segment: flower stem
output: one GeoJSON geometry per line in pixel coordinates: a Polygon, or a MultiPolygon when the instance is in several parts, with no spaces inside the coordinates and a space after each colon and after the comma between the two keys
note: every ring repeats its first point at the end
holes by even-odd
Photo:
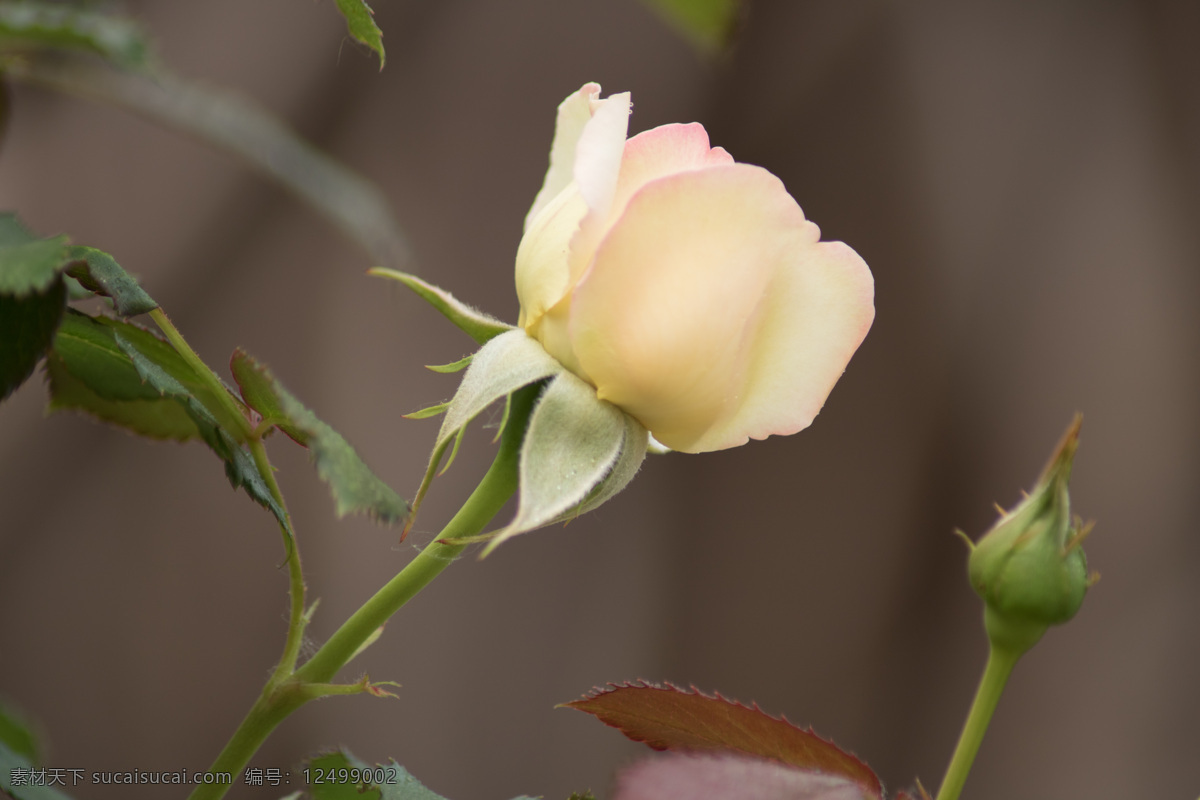
{"type": "MultiPolygon", "coordinates": [[[[467,547],[452,540],[479,534],[517,489],[520,448],[526,423],[539,387],[531,386],[514,393],[512,412],[493,463],[473,493],[434,541],[358,609],[304,665],[287,675],[276,670],[256,702],[209,770],[215,773],[240,774],[268,735],[291,713],[315,697],[369,690],[365,678],[360,687],[330,685],[337,672],[364,648],[381,625],[447,567],[467,547]]],[[[217,800],[229,789],[227,785],[197,786],[190,800],[217,800]]]]}
{"type": "Polygon", "coordinates": [[[993,645],[990,648],[988,661],[954,753],[938,793],[936,800],[955,800],[959,797],[993,714],[1008,679],[1015,665],[1025,651],[993,645]]]}
{"type": "Polygon", "coordinates": [[[435,540],[350,617],[312,658],[296,671],[296,678],[308,682],[328,682],[374,632],[411,598],[446,568],[465,548],[466,544],[456,544],[453,540],[479,534],[517,489],[519,455],[525,420],[532,404],[533,392],[531,388],[517,393],[513,399],[513,417],[507,426],[495,460],[476,489],[435,540]]]}

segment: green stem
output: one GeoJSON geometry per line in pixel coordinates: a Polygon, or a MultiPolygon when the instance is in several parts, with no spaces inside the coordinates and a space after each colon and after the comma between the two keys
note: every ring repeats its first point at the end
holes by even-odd
{"type": "MultiPolygon", "coordinates": [[[[345,622],[309,661],[282,680],[272,677],[257,701],[209,770],[239,776],[270,732],[292,712],[311,699],[340,692],[329,684],[338,671],[359,652],[377,630],[401,607],[446,568],[465,548],[466,544],[454,544],[453,539],[478,535],[517,489],[519,456],[525,425],[539,387],[530,386],[513,396],[513,410],[494,461],[476,489],[435,540],[431,543],[345,622]]],[[[190,800],[218,800],[229,786],[197,786],[190,800]]]]}
{"type": "Polygon", "coordinates": [[[293,672],[302,644],[306,621],[304,611],[306,587],[304,581],[301,561],[289,512],[274,476],[274,469],[267,456],[265,445],[261,439],[252,439],[247,443],[257,467],[274,499],[284,511],[284,519],[279,522],[284,541],[286,562],[289,572],[289,586],[290,608],[288,630],[283,653],[271,679],[271,683],[281,682],[293,672]]]}
{"type": "Polygon", "coordinates": [[[1007,681],[1016,663],[1024,652],[993,645],[990,649],[988,661],[956,748],[937,796],[936,800],[958,800],[983,738],[1007,681]]]}
{"type": "Polygon", "coordinates": [[[466,544],[455,544],[453,540],[479,534],[517,489],[518,462],[522,430],[527,408],[519,421],[510,423],[493,464],[471,496],[435,539],[399,573],[352,615],[296,674],[297,678],[306,682],[328,682],[350,659],[368,638],[398,610],[447,567],[465,548],[466,544]]]}
{"type": "MultiPolygon", "coordinates": [[[[156,308],[148,314],[167,338],[176,351],[195,372],[216,403],[220,404],[221,422],[234,429],[240,440],[251,439],[254,431],[243,409],[222,382],[186,341],[161,308],[156,308]]],[[[217,409],[209,409],[215,413],[217,409]]]]}

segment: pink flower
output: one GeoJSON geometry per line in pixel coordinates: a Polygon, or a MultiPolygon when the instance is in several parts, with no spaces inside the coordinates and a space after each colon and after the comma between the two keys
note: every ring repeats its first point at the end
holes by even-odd
{"type": "Polygon", "coordinates": [[[626,139],[630,102],[628,92],[600,100],[598,84],[587,84],[561,104],[546,180],[528,215],[516,262],[516,286],[521,305],[519,325],[560,363],[595,387],[597,396],[637,418],[663,445],[691,453],[739,446],[749,439],[794,433],[810,425],[873,321],[873,279],[864,261],[843,242],[825,242],[778,179],[760,167],[736,163],[723,148],[712,148],[701,124],[669,124],[626,139]]]}

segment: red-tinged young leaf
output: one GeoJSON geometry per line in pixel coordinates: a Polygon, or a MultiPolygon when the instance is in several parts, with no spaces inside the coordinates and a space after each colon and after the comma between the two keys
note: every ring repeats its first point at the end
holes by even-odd
{"type": "Polygon", "coordinates": [[[879,779],[865,763],[809,730],[803,730],[784,719],[771,717],[756,706],[747,707],[719,696],[709,697],[696,690],[689,692],[670,685],[639,684],[611,684],[565,706],[592,714],[609,726],[617,728],[628,737],[658,750],[689,751],[734,751],[777,761],[814,772],[846,778],[856,784],[866,798],[881,799],[884,794],[879,779]]]}
{"type": "Polygon", "coordinates": [[[262,417],[263,421],[277,427],[302,446],[308,446],[308,436],[301,430],[293,425],[281,406],[274,379],[270,372],[244,351],[239,348],[234,351],[230,364],[230,368],[245,403],[262,417]]]}
{"type": "Polygon", "coordinates": [[[614,800],[861,800],[866,797],[861,786],[845,778],[823,774],[759,758],[729,753],[673,753],[645,759],[622,771],[618,777],[614,800]]]}

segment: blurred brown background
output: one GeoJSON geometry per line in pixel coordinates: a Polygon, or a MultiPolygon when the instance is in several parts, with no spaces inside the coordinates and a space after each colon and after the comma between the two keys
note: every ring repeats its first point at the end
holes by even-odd
{"type": "MultiPolygon", "coordinates": [[[[810,431],[717,454],[652,458],[626,493],[574,525],[523,536],[484,562],[464,558],[391,622],[384,638],[343,674],[401,681],[398,699],[338,698],[307,706],[285,723],[254,763],[290,769],[319,746],[344,744],[366,760],[396,759],[433,789],[455,800],[609,790],[612,771],[643,751],[586,716],[553,707],[605,682],[639,678],[693,685],[785,714],[866,757],[890,786],[938,785],[987,651],[955,526],[977,535],[1031,483],[1075,410],[1086,416],[1073,487],[1075,509],[1099,522],[1087,550],[1102,579],[1073,623],[1048,635],[1016,671],[967,787],[970,798],[1188,798],[1200,793],[1200,539],[1197,535],[1200,149],[1200,4],[1188,2],[753,2],[733,54],[714,64],[700,58],[636,0],[375,2],[389,54],[386,70],[347,40],[332,1],[143,2],[128,6],[145,18],[177,73],[243,91],[383,187],[408,232],[420,274],[506,320],[517,317],[511,269],[524,215],[544,173],[556,103],[589,79],[635,97],[631,131],[696,119],[737,158],[775,171],[828,238],[850,242],[875,271],[876,326],[810,431]]],[[[205,768],[255,697],[283,643],[286,580],[274,521],[230,487],[204,447],[149,443],[69,414],[42,420],[43,389],[35,380],[0,408],[0,689],[48,731],[51,765],[92,770],[205,768]]],[[[455,381],[420,368],[462,357],[471,343],[413,296],[363,274],[371,261],[300,202],[217,152],[119,111],[16,86],[10,128],[0,154],[0,207],[17,209],[32,228],[109,250],[147,286],[210,364],[242,345],[352,442],[384,478],[411,496],[437,427],[398,416],[449,396],[455,381]]],[[[282,438],[271,446],[298,527],[312,596],[322,600],[311,634],[320,639],[411,556],[391,532],[356,518],[339,522],[304,453],[282,438]]],[[[491,446],[479,430],[424,506],[415,539],[426,542],[482,474],[491,446]]],[[[156,797],[167,793],[78,786],[79,798],[156,797]]],[[[277,797],[286,791],[239,788],[231,797],[277,797]]]]}

